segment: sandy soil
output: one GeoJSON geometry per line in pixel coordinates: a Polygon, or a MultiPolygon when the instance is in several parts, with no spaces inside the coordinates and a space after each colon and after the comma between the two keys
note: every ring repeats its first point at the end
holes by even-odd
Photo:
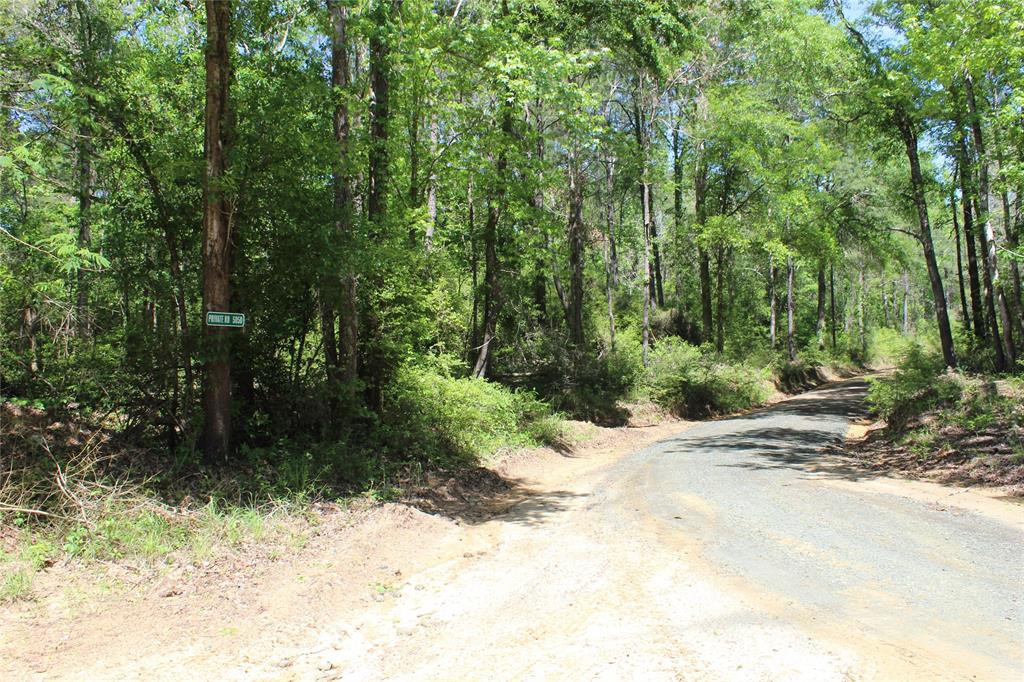
{"type": "Polygon", "coordinates": [[[266,679],[306,679],[308,663],[320,664],[317,654],[294,646],[297,642],[314,641],[327,623],[386,610],[408,587],[411,578],[430,570],[456,570],[494,552],[506,522],[495,516],[565,482],[602,468],[625,455],[688,427],[687,422],[669,421],[650,426],[621,428],[577,427],[587,435],[586,442],[561,452],[549,448],[508,453],[489,466],[505,483],[497,493],[486,490],[477,499],[449,501],[428,513],[417,508],[423,500],[379,505],[357,510],[325,509],[301,543],[267,548],[253,555],[234,557],[189,572],[173,569],[154,581],[148,572],[122,563],[91,567],[55,566],[36,575],[33,601],[0,606],[0,679],[179,679],[186,669],[194,679],[220,679],[230,669],[237,678],[248,678],[261,668],[266,679]]]}

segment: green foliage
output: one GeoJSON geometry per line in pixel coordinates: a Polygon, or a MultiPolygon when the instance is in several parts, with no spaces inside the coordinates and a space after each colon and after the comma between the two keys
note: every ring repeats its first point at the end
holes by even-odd
{"type": "Polygon", "coordinates": [[[912,418],[928,410],[949,404],[959,399],[962,391],[960,384],[952,377],[944,376],[945,365],[941,355],[926,351],[915,342],[908,350],[891,377],[872,378],[868,400],[873,412],[886,421],[895,429],[900,429],[912,418]]]}
{"type": "Polygon", "coordinates": [[[387,414],[395,416],[381,425],[383,442],[392,456],[404,461],[429,462],[444,466],[469,463],[491,454],[503,447],[534,445],[557,436],[555,423],[549,408],[529,392],[509,389],[493,382],[452,376],[442,367],[427,368],[410,364],[400,369],[386,396],[387,414]]]}
{"type": "Polygon", "coordinates": [[[26,599],[31,596],[32,582],[33,582],[31,573],[24,569],[19,569],[3,577],[0,581],[0,604],[26,599]]]}
{"type": "Polygon", "coordinates": [[[700,349],[681,341],[670,339],[660,343],[652,355],[648,378],[652,399],[681,416],[696,417],[735,412],[765,403],[770,394],[770,376],[768,371],[742,364],[727,364],[709,353],[702,353],[700,349]]]}

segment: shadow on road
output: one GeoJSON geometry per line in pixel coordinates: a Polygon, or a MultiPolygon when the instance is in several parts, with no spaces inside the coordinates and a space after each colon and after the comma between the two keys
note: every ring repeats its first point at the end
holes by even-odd
{"type": "Polygon", "coordinates": [[[836,449],[845,439],[844,421],[864,416],[867,412],[864,400],[868,384],[862,380],[851,380],[821,389],[804,398],[792,399],[747,415],[726,420],[736,427],[728,433],[702,436],[698,433],[680,438],[669,453],[711,457],[721,462],[717,466],[762,471],[788,469],[806,472],[808,478],[830,477],[856,481],[876,477],[882,474],[836,457],[836,449]],[[832,428],[822,428],[826,422],[832,428]]]}

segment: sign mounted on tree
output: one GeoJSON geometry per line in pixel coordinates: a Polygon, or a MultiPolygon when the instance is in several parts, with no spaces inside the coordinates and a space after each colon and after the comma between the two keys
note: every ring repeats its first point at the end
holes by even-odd
{"type": "Polygon", "coordinates": [[[241,313],[222,312],[208,311],[206,315],[206,326],[241,328],[245,326],[245,315],[241,313]]]}

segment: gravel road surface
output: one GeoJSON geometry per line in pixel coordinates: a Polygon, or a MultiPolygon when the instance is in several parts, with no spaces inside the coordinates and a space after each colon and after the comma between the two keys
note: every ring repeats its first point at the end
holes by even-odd
{"type": "MultiPolygon", "coordinates": [[[[262,669],[266,678],[372,680],[934,680],[1024,681],[1024,524],[1009,502],[990,501],[1011,513],[978,513],[952,503],[959,491],[935,485],[926,492],[846,468],[822,449],[844,437],[850,418],[863,412],[864,382],[855,380],[829,386],[749,415],[704,423],[577,479],[543,487],[499,517],[479,525],[494,537],[489,547],[413,576],[373,609],[324,624],[315,638],[297,645],[284,670],[262,669]]],[[[261,677],[251,666],[234,674],[240,678],[261,677]]]]}

